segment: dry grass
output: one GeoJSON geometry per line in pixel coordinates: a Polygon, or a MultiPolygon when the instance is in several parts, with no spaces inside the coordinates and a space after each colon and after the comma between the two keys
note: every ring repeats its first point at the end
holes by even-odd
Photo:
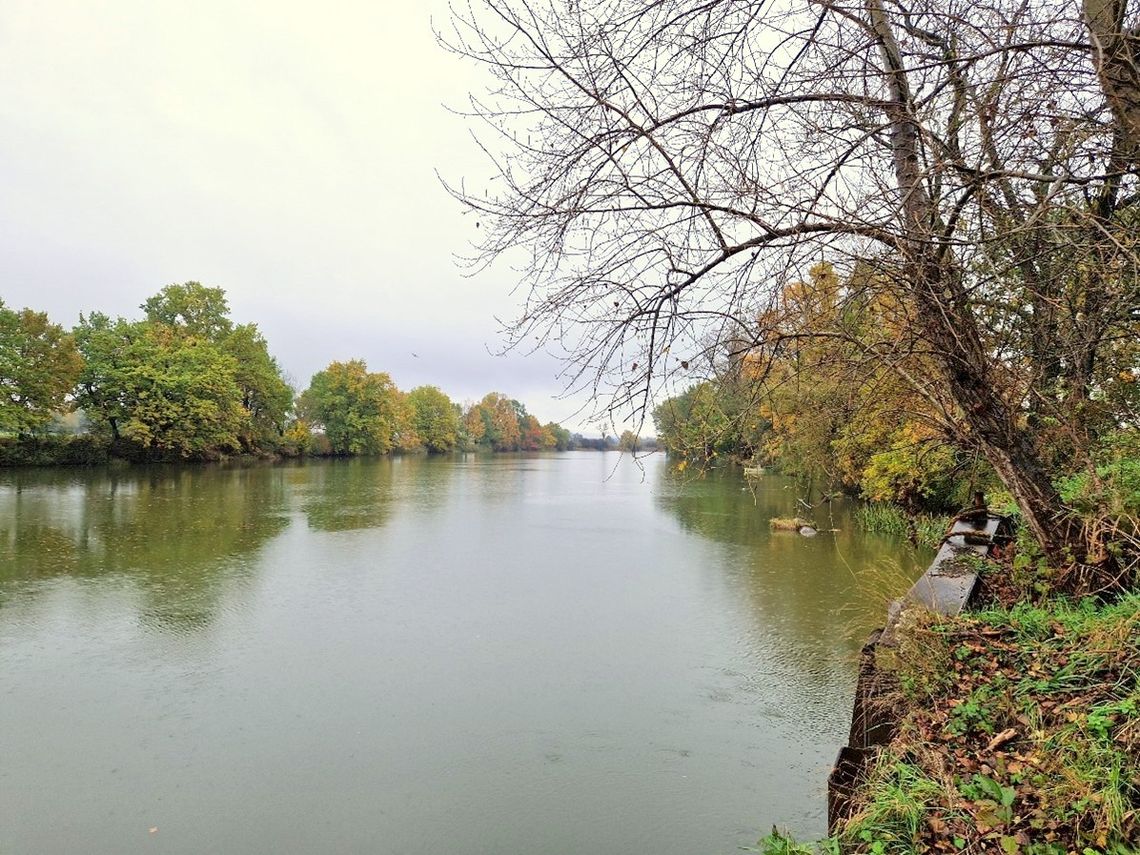
{"type": "Polygon", "coordinates": [[[811,522],[798,517],[792,518],[777,517],[770,519],[770,525],[773,530],[784,531],[798,531],[805,526],[812,526],[811,522]]]}

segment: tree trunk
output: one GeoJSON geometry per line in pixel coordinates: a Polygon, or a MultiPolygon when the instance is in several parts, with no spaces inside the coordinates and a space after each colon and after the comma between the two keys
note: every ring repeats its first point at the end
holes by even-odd
{"type": "Polygon", "coordinates": [[[925,182],[920,150],[921,140],[914,114],[906,68],[882,0],[866,0],[870,25],[878,38],[886,83],[891,94],[886,111],[890,129],[894,170],[906,238],[902,245],[907,290],[913,295],[923,336],[944,370],[946,384],[971,434],[966,440],[978,446],[1012,494],[1030,530],[1053,562],[1063,562],[1066,551],[1076,551],[1077,537],[1064,504],[1052,484],[1030,437],[1017,427],[1014,409],[1000,394],[1001,378],[989,376],[995,366],[989,359],[952,252],[941,239],[942,221],[925,182]]]}
{"type": "Polygon", "coordinates": [[[1083,11],[1094,53],[1094,62],[1100,85],[1115,121],[1118,132],[1125,142],[1123,156],[1133,166],[1140,164],[1140,34],[1126,26],[1128,0],[1083,0],[1083,11]]]}
{"type": "Polygon", "coordinates": [[[945,355],[949,392],[962,410],[973,441],[995,470],[1005,486],[1009,489],[1027,525],[1050,558],[1057,563],[1080,556],[1079,533],[1053,484],[1027,431],[1018,428],[1013,413],[981,369],[980,364],[964,364],[960,356],[945,355]]]}

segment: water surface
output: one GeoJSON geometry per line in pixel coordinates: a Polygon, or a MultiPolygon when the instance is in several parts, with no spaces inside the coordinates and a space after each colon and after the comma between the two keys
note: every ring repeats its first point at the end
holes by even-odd
{"type": "Polygon", "coordinates": [[[769,531],[769,517],[794,514],[796,488],[787,480],[765,476],[751,491],[736,472],[694,477],[655,457],[638,464],[613,453],[321,462],[282,466],[0,472],[0,853],[229,853],[379,853],[491,855],[727,855],[753,843],[776,822],[809,837],[825,830],[825,775],[846,733],[858,646],[915,569],[914,557],[894,543],[853,532],[848,505],[817,510],[820,525],[841,530],[811,539],[769,531]]]}

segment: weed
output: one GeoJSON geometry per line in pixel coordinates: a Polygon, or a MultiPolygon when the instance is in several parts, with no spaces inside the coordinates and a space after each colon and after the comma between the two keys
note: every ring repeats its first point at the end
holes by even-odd
{"type": "Polygon", "coordinates": [[[912,539],[916,544],[934,549],[938,548],[951,522],[951,517],[922,514],[911,516],[898,506],[885,503],[871,503],[862,505],[856,509],[855,516],[857,525],[865,531],[896,537],[900,539],[912,539]]]}
{"type": "Polygon", "coordinates": [[[771,833],[762,839],[757,847],[746,850],[761,853],[765,855],[815,855],[817,850],[814,846],[797,843],[793,837],[781,831],[774,827],[771,833]]]}
{"type": "Polygon", "coordinates": [[[882,755],[871,772],[866,789],[866,797],[841,832],[839,839],[845,845],[854,845],[874,855],[889,855],[915,852],[926,824],[926,815],[929,808],[939,803],[944,792],[942,784],[928,776],[918,765],[888,751],[882,755]]]}
{"type": "Polygon", "coordinates": [[[894,649],[881,649],[876,662],[893,676],[901,689],[889,701],[903,710],[898,730],[861,787],[850,819],[838,830],[844,851],[885,855],[959,850],[1027,855],[1058,855],[1071,852],[1120,854],[1140,852],[1140,594],[1130,594],[1111,604],[1056,600],[950,618],[906,611],[896,628],[894,649]]]}

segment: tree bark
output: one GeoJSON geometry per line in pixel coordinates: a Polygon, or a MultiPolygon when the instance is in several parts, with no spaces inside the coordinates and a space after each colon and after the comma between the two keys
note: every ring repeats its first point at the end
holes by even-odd
{"type": "Polygon", "coordinates": [[[1083,0],[1083,11],[1094,53],[1094,62],[1101,88],[1115,120],[1118,132],[1125,142],[1123,154],[1130,166],[1140,165],[1140,33],[1126,26],[1128,0],[1083,0]]]}
{"type": "Polygon", "coordinates": [[[890,97],[886,110],[890,128],[895,180],[899,192],[906,237],[904,244],[906,285],[914,299],[922,331],[943,369],[949,393],[960,409],[971,436],[962,438],[978,447],[1012,494],[1028,526],[1050,558],[1058,563],[1078,546],[1076,534],[1062,500],[1053,485],[1030,437],[1017,426],[1016,413],[997,390],[999,378],[988,376],[994,364],[989,360],[951,251],[938,239],[942,228],[939,212],[924,181],[918,124],[915,119],[906,69],[882,0],[866,0],[870,25],[878,40],[890,97]]]}
{"type": "Polygon", "coordinates": [[[984,362],[966,361],[959,356],[945,359],[950,393],[962,409],[974,441],[1010,491],[1022,514],[1024,521],[1051,559],[1057,562],[1080,557],[1079,533],[1041,461],[1039,453],[1027,431],[1018,427],[1013,413],[985,375],[984,362]]]}

